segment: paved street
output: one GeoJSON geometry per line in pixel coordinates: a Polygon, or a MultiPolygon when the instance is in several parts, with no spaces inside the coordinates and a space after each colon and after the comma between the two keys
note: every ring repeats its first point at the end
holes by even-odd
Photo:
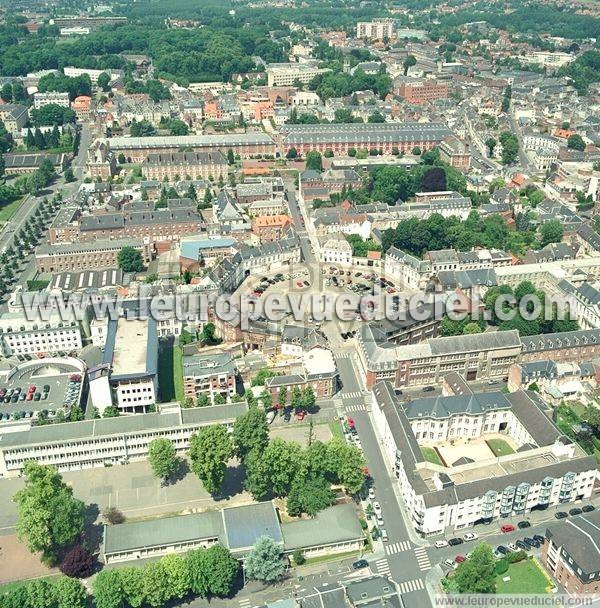
{"type": "Polygon", "coordinates": [[[384,553],[368,558],[373,572],[388,576],[397,583],[406,606],[428,608],[431,604],[425,585],[425,576],[432,566],[426,549],[413,542],[393,488],[394,479],[383,457],[367,408],[370,397],[361,393],[362,389],[359,378],[359,371],[352,355],[343,353],[335,357],[343,385],[341,396],[345,413],[349,414],[354,419],[369,470],[374,482],[376,500],[381,506],[384,523],[389,539],[384,545],[384,553]],[[362,394],[356,396],[357,391],[362,394]]]}

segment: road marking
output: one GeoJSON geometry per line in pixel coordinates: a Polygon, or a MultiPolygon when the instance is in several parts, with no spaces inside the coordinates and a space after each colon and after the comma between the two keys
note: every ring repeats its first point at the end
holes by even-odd
{"type": "Polygon", "coordinates": [[[412,579],[414,580],[405,581],[399,584],[400,593],[403,594],[419,590],[424,589],[424,581],[421,579],[412,579]]]}
{"type": "Polygon", "coordinates": [[[345,406],[346,411],[349,412],[360,412],[367,411],[366,405],[363,403],[359,404],[357,404],[349,405],[345,406]]]}
{"type": "Polygon", "coordinates": [[[345,359],[350,358],[350,354],[348,353],[340,353],[334,356],[337,359],[345,359]]]}
{"type": "Polygon", "coordinates": [[[251,604],[251,603],[250,599],[246,598],[239,600],[239,604],[241,608],[249,608],[251,604]]]}
{"type": "Polygon", "coordinates": [[[390,568],[387,559],[381,559],[374,562],[378,573],[384,575],[390,575],[390,568]]]}
{"type": "Polygon", "coordinates": [[[411,549],[411,545],[410,541],[406,540],[407,541],[403,541],[389,544],[385,546],[385,551],[386,555],[392,555],[407,551],[411,549]]]}
{"type": "Polygon", "coordinates": [[[415,549],[415,553],[417,560],[418,565],[421,571],[425,571],[431,569],[431,563],[427,553],[426,549],[422,547],[418,547],[420,548],[415,549]]]}

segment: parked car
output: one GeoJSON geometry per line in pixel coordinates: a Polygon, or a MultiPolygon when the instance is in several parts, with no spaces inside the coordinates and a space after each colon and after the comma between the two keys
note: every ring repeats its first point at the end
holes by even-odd
{"type": "Polygon", "coordinates": [[[470,533],[465,534],[463,538],[465,542],[466,541],[472,541],[477,539],[479,535],[473,532],[468,532],[470,533]]]}
{"type": "Polygon", "coordinates": [[[368,489],[368,496],[371,500],[375,498],[375,494],[374,487],[373,489],[372,487],[368,489]]]}
{"type": "Polygon", "coordinates": [[[532,538],[526,537],[523,540],[524,543],[530,548],[535,546],[536,542],[532,538]]]}
{"type": "Polygon", "coordinates": [[[574,516],[579,515],[582,513],[582,509],[577,507],[569,510],[569,515],[574,516]]]}
{"type": "Polygon", "coordinates": [[[453,560],[449,559],[445,559],[441,564],[449,568],[453,568],[455,567],[455,563],[453,560]]]}
{"type": "Polygon", "coordinates": [[[368,563],[365,559],[361,559],[356,561],[352,564],[353,569],[357,570],[360,569],[368,567],[368,563]]]}
{"type": "Polygon", "coordinates": [[[466,561],[466,557],[460,554],[455,556],[455,561],[458,565],[459,564],[463,562],[466,561]]]}
{"type": "Polygon", "coordinates": [[[518,522],[517,526],[520,530],[521,529],[529,528],[531,525],[529,521],[523,520],[525,521],[522,521],[518,522]]]}
{"type": "Polygon", "coordinates": [[[508,548],[502,545],[500,545],[496,548],[496,552],[500,554],[505,555],[509,553],[510,552],[508,548]]]}
{"type": "Polygon", "coordinates": [[[525,542],[521,540],[517,540],[515,544],[519,549],[524,551],[528,551],[530,548],[525,542]]]}
{"type": "Polygon", "coordinates": [[[586,513],[596,510],[594,509],[596,508],[592,505],[590,504],[582,506],[582,511],[586,513]]]}
{"type": "Polygon", "coordinates": [[[505,524],[501,526],[501,532],[504,533],[509,533],[514,531],[515,530],[515,526],[511,524],[505,524]]]}
{"type": "Polygon", "coordinates": [[[451,546],[456,546],[461,544],[464,542],[462,538],[458,537],[456,537],[448,540],[448,544],[451,546]]]}
{"type": "Polygon", "coordinates": [[[541,545],[542,544],[545,542],[545,538],[542,536],[538,534],[537,534],[533,536],[534,540],[538,541],[541,545]]]}
{"type": "Polygon", "coordinates": [[[377,526],[381,528],[382,527],[384,526],[384,521],[381,515],[377,515],[376,518],[376,522],[377,526]]]}
{"type": "Polygon", "coordinates": [[[422,389],[424,393],[425,392],[430,392],[435,390],[435,387],[433,386],[426,386],[422,389]]]}
{"type": "Polygon", "coordinates": [[[273,422],[276,416],[276,412],[275,410],[271,410],[266,414],[267,421],[270,425],[273,422]]]}
{"type": "Polygon", "coordinates": [[[568,517],[568,514],[565,512],[560,511],[555,513],[555,518],[558,519],[563,519],[568,517]]]}
{"type": "Polygon", "coordinates": [[[513,542],[512,542],[507,545],[509,550],[512,551],[517,551],[518,549],[517,545],[513,542]]]}
{"type": "Polygon", "coordinates": [[[447,546],[448,546],[448,541],[442,539],[440,540],[436,540],[434,544],[436,548],[443,548],[447,546]]]}
{"type": "Polygon", "coordinates": [[[387,532],[385,529],[380,529],[380,531],[381,537],[383,542],[387,542],[389,539],[387,532]]]}

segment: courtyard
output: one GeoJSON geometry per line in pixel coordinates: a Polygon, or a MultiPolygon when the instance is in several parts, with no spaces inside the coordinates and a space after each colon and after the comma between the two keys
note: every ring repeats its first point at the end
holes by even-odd
{"type": "Polygon", "coordinates": [[[433,453],[435,453],[442,464],[447,467],[466,464],[465,458],[475,462],[490,460],[516,452],[517,447],[509,436],[499,434],[490,434],[474,438],[457,438],[438,443],[430,442],[423,442],[422,449],[427,461],[436,462],[433,453]]]}

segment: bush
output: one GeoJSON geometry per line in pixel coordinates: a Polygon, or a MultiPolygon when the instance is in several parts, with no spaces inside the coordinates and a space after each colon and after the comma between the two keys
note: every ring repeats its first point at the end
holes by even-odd
{"type": "Polygon", "coordinates": [[[362,529],[365,530],[368,528],[368,524],[366,520],[364,519],[360,519],[359,521],[362,529]]]}
{"type": "Polygon", "coordinates": [[[69,577],[80,578],[85,578],[91,575],[94,571],[97,563],[95,556],[80,545],[75,545],[65,556],[60,566],[61,572],[69,577]]]}
{"type": "Polygon", "coordinates": [[[293,560],[296,565],[300,565],[305,564],[306,560],[301,550],[298,549],[293,552],[293,560]]]}
{"type": "Polygon", "coordinates": [[[522,561],[527,558],[527,554],[526,552],[521,550],[522,551],[513,552],[509,553],[506,557],[509,563],[516,563],[522,561]]]}
{"type": "Polygon", "coordinates": [[[498,576],[503,574],[507,572],[509,567],[509,563],[507,558],[506,557],[497,561],[494,570],[494,574],[498,576]]]}

